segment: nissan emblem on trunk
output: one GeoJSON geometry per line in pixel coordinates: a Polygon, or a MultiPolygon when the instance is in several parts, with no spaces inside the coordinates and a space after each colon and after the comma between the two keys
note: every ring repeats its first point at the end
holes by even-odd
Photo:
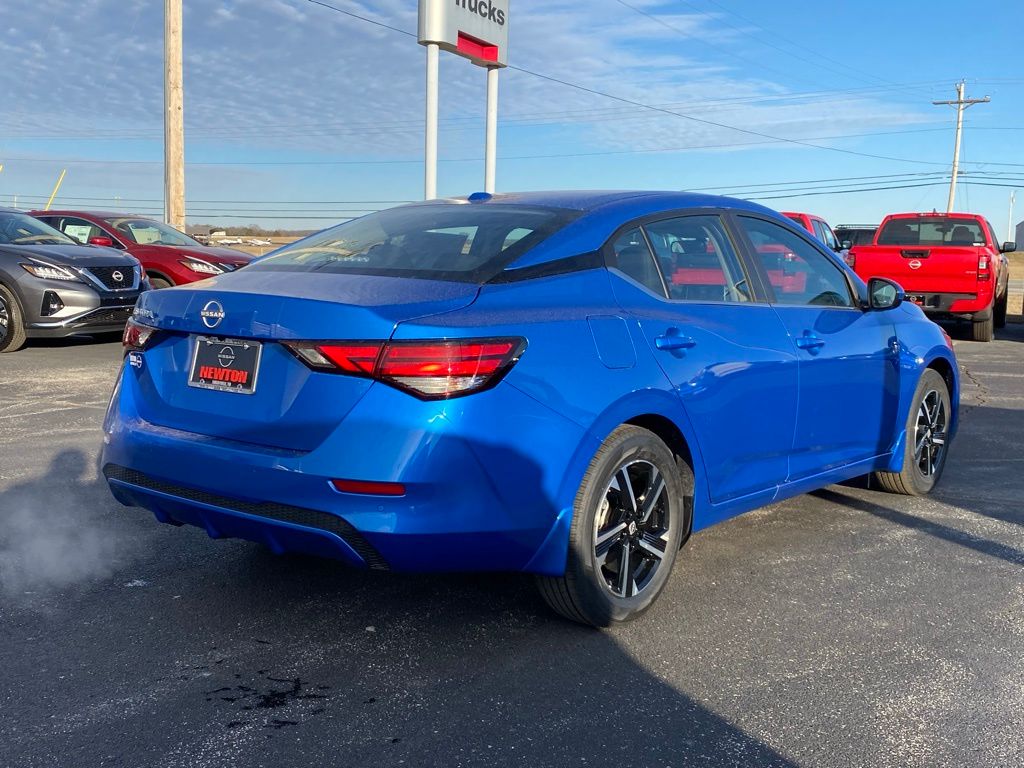
{"type": "Polygon", "coordinates": [[[211,300],[205,304],[200,313],[203,322],[205,326],[211,329],[216,328],[221,322],[226,315],[221,304],[215,300],[211,300]]]}

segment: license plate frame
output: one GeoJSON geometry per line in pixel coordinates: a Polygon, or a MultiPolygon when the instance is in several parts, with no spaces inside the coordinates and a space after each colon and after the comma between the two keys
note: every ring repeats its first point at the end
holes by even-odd
{"type": "Polygon", "coordinates": [[[208,390],[249,395],[255,394],[259,376],[263,344],[255,340],[202,335],[194,337],[192,356],[187,381],[188,386],[208,390]],[[243,358],[242,362],[235,368],[239,356],[243,358]],[[230,371],[226,374],[214,373],[220,371],[230,371]]]}

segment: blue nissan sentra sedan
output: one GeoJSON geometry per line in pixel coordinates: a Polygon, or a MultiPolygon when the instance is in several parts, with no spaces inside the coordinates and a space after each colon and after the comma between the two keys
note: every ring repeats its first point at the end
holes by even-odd
{"type": "Polygon", "coordinates": [[[682,545],[692,532],[758,506],[872,472],[883,489],[925,495],[941,475],[958,416],[958,370],[949,337],[885,278],[863,282],[819,242],[771,209],[729,198],[666,192],[545,192],[471,196],[392,208],[315,234],[241,270],[181,288],[144,294],[125,333],[125,362],[104,423],[103,471],[117,500],[152,511],[162,523],[199,525],[212,537],[238,537],[264,543],[276,552],[296,551],[338,558],[357,567],[409,571],[505,570],[534,573],[552,609],[575,621],[601,626],[634,618],[650,606],[665,584],[682,545]]]}

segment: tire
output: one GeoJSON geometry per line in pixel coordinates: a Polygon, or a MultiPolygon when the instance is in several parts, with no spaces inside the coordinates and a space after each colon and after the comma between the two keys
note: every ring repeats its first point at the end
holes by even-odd
{"type": "Polygon", "coordinates": [[[888,492],[922,497],[930,492],[941,477],[948,452],[948,427],[951,410],[950,396],[946,381],[936,370],[928,368],[924,371],[918,383],[907,420],[903,467],[900,473],[876,472],[875,477],[879,485],[888,492]]]}
{"type": "Polygon", "coordinates": [[[550,607],[569,620],[601,628],[636,618],[651,606],[664,587],[691,522],[693,477],[689,467],[676,459],[671,450],[652,432],[630,424],[618,427],[600,447],[585,473],[575,500],[565,575],[558,577],[537,577],[540,592],[550,607]],[[620,493],[628,481],[633,496],[620,493]],[[623,555],[629,567],[622,573],[623,555]]]}
{"type": "Polygon", "coordinates": [[[972,340],[978,342],[991,342],[994,337],[994,319],[991,314],[986,320],[972,322],[972,340]]]}
{"type": "Polygon", "coordinates": [[[1006,324],[1008,305],[1008,288],[1001,297],[997,299],[993,309],[993,315],[994,327],[1000,329],[1004,328],[1006,324]]]}
{"type": "Polygon", "coordinates": [[[17,298],[5,287],[0,284],[0,353],[13,352],[21,348],[25,343],[27,337],[24,325],[23,315],[17,298]]]}
{"type": "Polygon", "coordinates": [[[168,288],[173,286],[174,284],[165,279],[160,277],[151,277],[149,278],[151,289],[154,290],[158,290],[168,288]]]}

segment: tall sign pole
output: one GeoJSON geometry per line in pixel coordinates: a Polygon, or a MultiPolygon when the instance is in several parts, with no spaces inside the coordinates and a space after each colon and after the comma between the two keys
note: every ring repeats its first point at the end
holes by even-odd
{"type": "Polygon", "coordinates": [[[185,230],[185,203],[183,103],[182,45],[182,0],[164,0],[164,62],[165,66],[164,95],[164,203],[165,222],[178,229],[185,230]]]}
{"type": "Polygon", "coordinates": [[[436,198],[437,172],[437,141],[439,70],[439,46],[434,43],[426,44],[426,97],[424,167],[424,200],[430,200],[436,198]]]}
{"type": "Polygon", "coordinates": [[[979,99],[964,99],[965,81],[961,80],[957,85],[957,100],[933,101],[933,105],[942,105],[955,106],[957,110],[957,117],[954,152],[949,193],[947,207],[947,213],[952,212],[954,207],[956,186],[959,170],[959,162],[963,122],[963,113],[966,108],[976,104],[990,102],[990,96],[979,99]]]}
{"type": "Polygon", "coordinates": [[[1014,236],[1013,215],[1015,200],[1015,189],[1009,193],[1009,209],[1008,216],[1007,241],[1014,241],[1014,236]]]}
{"type": "Polygon", "coordinates": [[[507,66],[509,0],[419,0],[419,22],[418,41],[427,48],[426,68],[426,114],[424,166],[424,195],[427,200],[436,197],[436,185],[438,97],[438,51],[444,50],[466,58],[487,70],[484,189],[488,193],[495,192],[498,98],[498,69],[507,66]]]}
{"type": "Polygon", "coordinates": [[[487,97],[485,139],[485,166],[484,191],[491,194],[495,193],[498,102],[498,76],[499,68],[491,65],[487,70],[487,97]]]}

